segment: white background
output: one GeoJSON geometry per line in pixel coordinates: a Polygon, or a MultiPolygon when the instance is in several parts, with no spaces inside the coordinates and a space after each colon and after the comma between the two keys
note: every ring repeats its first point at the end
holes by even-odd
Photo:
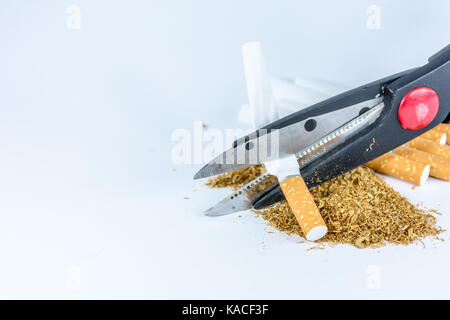
{"type": "MultiPolygon", "coordinates": [[[[449,241],[438,241],[404,247],[391,246],[374,250],[361,250],[348,246],[306,251],[312,245],[296,243],[301,239],[274,232],[250,212],[215,219],[203,217],[201,212],[223,198],[229,191],[208,189],[191,179],[200,164],[176,165],[171,160],[171,133],[179,127],[192,131],[193,121],[202,119],[211,127],[223,129],[240,126],[236,120],[241,104],[247,102],[240,45],[251,40],[261,40],[271,73],[279,76],[323,78],[351,87],[424,63],[431,54],[448,44],[450,26],[448,1],[233,1],[12,1],[2,0],[0,9],[0,298],[394,298],[450,298],[449,241]],[[66,8],[73,3],[81,9],[80,29],[68,30],[66,8]],[[381,9],[381,29],[367,29],[368,7],[373,3],[381,9]]],[[[437,222],[445,228],[450,226],[449,184],[434,180],[412,191],[411,185],[392,179],[387,180],[412,201],[443,211],[437,222]]]]}

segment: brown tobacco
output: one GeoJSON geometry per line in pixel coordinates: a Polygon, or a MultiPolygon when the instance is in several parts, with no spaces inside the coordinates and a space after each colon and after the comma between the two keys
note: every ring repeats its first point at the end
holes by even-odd
{"type": "MultiPolygon", "coordinates": [[[[310,190],[316,204],[328,228],[328,232],[318,243],[339,244],[349,244],[359,248],[374,247],[379,247],[390,243],[406,245],[420,240],[426,237],[437,237],[443,230],[436,225],[436,220],[431,211],[427,212],[416,207],[385,183],[383,178],[378,177],[371,168],[359,167],[310,190]]],[[[280,231],[290,234],[295,234],[304,238],[304,234],[286,200],[278,204],[262,211],[254,211],[272,226],[280,231]]],[[[261,166],[239,170],[239,178],[234,181],[252,180],[261,174],[261,166]]],[[[211,179],[209,185],[238,187],[230,181],[233,181],[234,172],[211,179]]]]}
{"type": "Polygon", "coordinates": [[[236,190],[240,188],[256,178],[266,171],[264,165],[256,165],[247,168],[241,169],[231,172],[226,173],[213,178],[209,180],[206,184],[211,187],[216,188],[231,187],[236,190]]]}

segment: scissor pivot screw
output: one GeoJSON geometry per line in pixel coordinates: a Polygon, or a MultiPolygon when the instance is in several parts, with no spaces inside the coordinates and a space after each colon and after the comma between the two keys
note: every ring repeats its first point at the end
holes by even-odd
{"type": "Polygon", "coordinates": [[[310,119],[306,121],[305,126],[305,130],[309,132],[313,131],[317,126],[317,121],[313,119],[310,119]]]}

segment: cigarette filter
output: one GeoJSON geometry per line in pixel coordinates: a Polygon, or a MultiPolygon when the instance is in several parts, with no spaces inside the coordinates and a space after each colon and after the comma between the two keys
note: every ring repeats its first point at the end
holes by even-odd
{"type": "Polygon", "coordinates": [[[328,230],[324,221],[302,177],[300,176],[298,164],[296,157],[293,155],[285,158],[265,163],[265,167],[270,174],[276,175],[280,183],[281,189],[300,226],[304,233],[307,240],[311,241],[315,241],[321,238],[326,234],[328,230]]]}
{"type": "Polygon", "coordinates": [[[398,155],[389,152],[365,164],[369,167],[380,173],[386,174],[403,180],[411,182],[417,185],[423,185],[429,176],[430,170],[430,166],[422,163],[418,161],[408,159],[398,155]]]}
{"type": "Polygon", "coordinates": [[[430,175],[443,180],[450,181],[450,159],[445,158],[434,154],[429,153],[409,147],[402,146],[393,151],[397,154],[406,158],[418,161],[428,165],[430,165],[430,175]]]}
{"type": "Polygon", "coordinates": [[[317,207],[302,177],[300,176],[295,176],[293,177],[289,177],[283,181],[280,185],[285,197],[305,235],[307,240],[314,241],[323,237],[327,232],[327,228],[318,208],[317,207]]]}
{"type": "Polygon", "coordinates": [[[419,137],[421,137],[425,139],[431,140],[439,144],[444,145],[446,144],[447,136],[447,134],[443,132],[436,130],[432,130],[426,132],[419,137]]]}
{"type": "Polygon", "coordinates": [[[439,131],[446,133],[447,137],[447,144],[450,144],[450,124],[445,124],[443,123],[438,125],[433,129],[439,131]]]}
{"type": "Polygon", "coordinates": [[[424,151],[430,153],[438,155],[443,157],[450,158],[450,146],[442,145],[441,145],[430,140],[424,139],[420,137],[417,137],[407,143],[407,146],[424,151]]]}

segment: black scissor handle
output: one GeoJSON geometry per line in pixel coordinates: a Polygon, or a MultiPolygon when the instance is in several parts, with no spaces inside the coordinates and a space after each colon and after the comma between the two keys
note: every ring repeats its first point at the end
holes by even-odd
{"type": "MultiPolygon", "coordinates": [[[[377,157],[392,150],[431,129],[440,123],[449,121],[450,113],[450,45],[428,59],[429,63],[406,73],[391,82],[384,84],[384,100],[385,106],[381,115],[375,122],[342,145],[303,168],[301,173],[308,187],[311,188],[329,180],[368,162],[377,157]],[[422,87],[431,88],[439,96],[439,108],[433,120],[424,127],[417,130],[404,129],[398,118],[398,108],[404,97],[411,91],[422,87]]],[[[285,199],[278,185],[255,201],[253,205],[255,209],[260,209],[285,199]]],[[[354,95],[358,93],[353,90],[354,95]]]]}

